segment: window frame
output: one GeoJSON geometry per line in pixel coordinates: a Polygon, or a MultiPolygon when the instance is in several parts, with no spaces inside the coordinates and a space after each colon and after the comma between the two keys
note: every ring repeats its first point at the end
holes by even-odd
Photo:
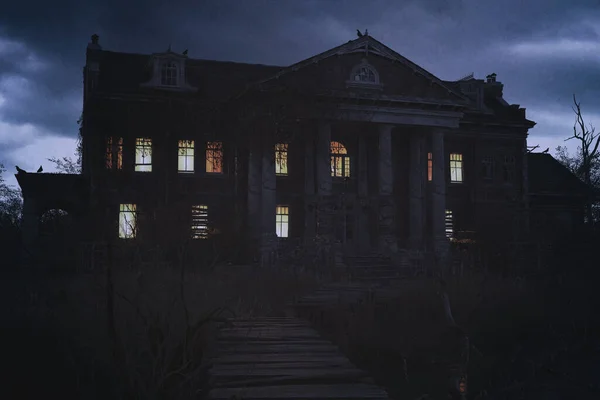
{"type": "Polygon", "coordinates": [[[445,231],[446,238],[451,239],[455,238],[454,237],[454,215],[452,211],[453,210],[446,209],[445,212],[445,217],[444,221],[445,231]]]}
{"type": "Polygon", "coordinates": [[[178,142],[178,155],[177,172],[183,174],[195,174],[195,140],[191,139],[179,139],[178,142]],[[187,144],[189,145],[191,142],[191,146],[184,146],[187,144]],[[183,161],[183,169],[182,169],[182,159],[183,161]],[[191,154],[189,154],[189,150],[191,150],[191,154]],[[188,163],[191,163],[191,168],[190,166],[188,163]]]}
{"type": "Polygon", "coordinates": [[[276,206],[275,215],[275,233],[279,239],[285,239],[289,238],[290,228],[290,215],[289,211],[290,207],[287,205],[282,204],[276,206]],[[285,235],[283,235],[284,231],[285,226],[285,235]]]}
{"type": "Polygon", "coordinates": [[[455,184],[460,184],[464,183],[464,158],[462,153],[453,153],[455,152],[449,154],[449,165],[450,179],[450,183],[455,184]],[[453,156],[458,156],[456,160],[453,156]]]}
{"type": "Polygon", "coordinates": [[[330,159],[331,177],[337,179],[344,179],[351,178],[352,167],[351,164],[351,158],[348,151],[347,147],[341,142],[332,140],[330,143],[330,159]],[[336,145],[334,148],[334,143],[336,145]]]}
{"type": "Polygon", "coordinates": [[[195,204],[191,206],[190,231],[190,236],[192,240],[207,239],[209,235],[209,224],[208,205],[204,204],[195,204]]]}
{"type": "Polygon", "coordinates": [[[381,90],[383,85],[381,83],[379,74],[376,68],[368,62],[366,58],[363,58],[360,63],[356,64],[352,69],[346,82],[346,87],[356,87],[377,89],[381,90]],[[366,71],[366,75],[373,78],[367,80],[355,79],[360,76],[362,71],[366,71]]]}
{"type": "Polygon", "coordinates": [[[289,176],[289,143],[280,142],[275,144],[275,170],[276,176],[289,176]]]}
{"type": "Polygon", "coordinates": [[[482,172],[482,179],[487,182],[492,181],[494,180],[495,172],[495,160],[494,156],[488,155],[487,156],[483,156],[481,160],[482,172]],[[489,174],[485,173],[489,171],[489,174]]]}
{"type": "Polygon", "coordinates": [[[207,141],[205,147],[205,173],[211,175],[224,175],[224,160],[223,141],[207,141]],[[220,160],[220,171],[215,171],[215,162],[209,160],[215,157],[215,155],[218,155],[220,160]],[[209,171],[209,165],[211,165],[213,170],[209,171]]]}
{"type": "Polygon", "coordinates": [[[137,137],[135,144],[135,161],[134,168],[135,172],[142,172],[147,173],[152,172],[153,142],[152,138],[148,137],[137,137]],[[144,155],[144,149],[148,149],[148,155],[144,155]],[[150,160],[146,163],[145,161],[146,156],[150,160]],[[140,156],[142,162],[137,162],[140,160],[140,156]]]}
{"type": "Polygon", "coordinates": [[[179,64],[171,60],[163,60],[160,65],[160,85],[167,87],[179,87],[179,64]]]}
{"type": "Polygon", "coordinates": [[[139,213],[136,203],[123,203],[119,204],[118,223],[118,235],[119,239],[129,240],[137,238],[139,227],[138,225],[139,221],[139,213]],[[132,215],[132,224],[127,221],[126,215],[132,215]],[[127,227],[131,228],[131,232],[128,231],[127,227]]]}
{"type": "Polygon", "coordinates": [[[428,152],[427,155],[427,180],[428,182],[432,182],[433,180],[433,156],[432,152],[428,152]]]}
{"type": "Polygon", "coordinates": [[[105,168],[109,170],[123,170],[123,137],[119,137],[107,136],[106,139],[105,164],[105,168]]]}
{"type": "Polygon", "coordinates": [[[503,182],[506,184],[514,184],[516,179],[516,156],[512,155],[504,155],[503,160],[503,182]]]}

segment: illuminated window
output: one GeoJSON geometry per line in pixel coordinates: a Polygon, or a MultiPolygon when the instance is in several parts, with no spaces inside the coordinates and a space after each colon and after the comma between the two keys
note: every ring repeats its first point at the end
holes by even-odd
{"type": "Polygon", "coordinates": [[[207,142],[206,153],[206,173],[223,173],[223,153],[222,142],[207,142]]]}
{"type": "Polygon", "coordinates": [[[331,173],[332,177],[350,177],[350,158],[347,153],[347,150],[344,145],[339,142],[332,141],[330,145],[331,165],[331,173]]]}
{"type": "Polygon", "coordinates": [[[453,226],[453,214],[451,210],[446,210],[445,213],[445,229],[446,237],[451,238],[453,237],[453,231],[454,233],[453,226]]]}
{"type": "Polygon", "coordinates": [[[493,156],[486,156],[482,158],[482,176],[484,180],[493,180],[494,172],[494,160],[493,156]]]}
{"type": "Polygon", "coordinates": [[[276,234],[278,237],[287,238],[289,233],[289,208],[286,206],[276,206],[276,234]]]}
{"type": "Polygon", "coordinates": [[[152,172],[152,139],[148,138],[137,138],[136,141],[135,166],[135,171],[142,172],[152,172]]]}
{"type": "Polygon", "coordinates": [[[178,172],[183,173],[194,173],[194,140],[179,140],[178,145],[178,172]]]}
{"type": "Polygon", "coordinates": [[[427,158],[428,156],[427,163],[427,176],[428,181],[432,181],[433,169],[433,162],[432,153],[430,152],[428,152],[427,158]]]}
{"type": "Polygon", "coordinates": [[[514,181],[515,173],[515,157],[513,156],[505,156],[504,159],[504,163],[503,167],[504,173],[504,180],[505,182],[509,183],[514,181]]]}
{"type": "Polygon", "coordinates": [[[164,62],[161,67],[161,85],[168,86],[177,86],[177,79],[178,69],[176,64],[171,62],[164,62]]]}
{"type": "Polygon", "coordinates": [[[131,239],[136,237],[137,231],[137,211],[136,204],[120,204],[119,215],[119,238],[126,239],[131,239]]]}
{"type": "Polygon", "coordinates": [[[288,144],[284,143],[279,143],[275,145],[275,171],[277,175],[288,175],[288,144]]]}
{"type": "Polygon", "coordinates": [[[450,179],[451,183],[459,183],[463,182],[463,159],[462,154],[452,153],[450,155],[450,179]]]}
{"type": "Polygon", "coordinates": [[[208,206],[204,205],[192,205],[191,231],[191,235],[192,239],[206,239],[208,236],[208,206]]]}
{"type": "Polygon", "coordinates": [[[105,156],[106,166],[107,169],[122,169],[123,145],[123,138],[118,138],[108,137],[107,140],[106,152],[105,156]]]}

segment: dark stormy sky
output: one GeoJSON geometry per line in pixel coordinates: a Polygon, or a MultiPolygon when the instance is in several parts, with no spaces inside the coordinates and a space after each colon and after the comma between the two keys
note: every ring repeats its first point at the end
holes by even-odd
{"type": "Polygon", "coordinates": [[[530,132],[529,144],[554,149],[571,133],[574,117],[571,108],[572,94],[577,93],[589,122],[600,125],[600,2],[596,0],[407,0],[183,0],[170,2],[154,0],[104,1],[69,0],[41,1],[22,0],[2,2],[0,9],[0,160],[9,169],[8,182],[14,183],[14,165],[34,171],[41,163],[49,172],[53,167],[45,158],[67,156],[74,154],[82,97],[82,71],[86,46],[92,33],[100,34],[100,44],[107,50],[146,53],[163,51],[171,44],[174,51],[189,49],[189,57],[282,65],[291,64],[356,38],[356,28],[367,29],[372,36],[442,79],[458,79],[472,72],[480,79],[495,71],[504,86],[505,100],[527,107],[528,117],[539,124],[530,132]]]}

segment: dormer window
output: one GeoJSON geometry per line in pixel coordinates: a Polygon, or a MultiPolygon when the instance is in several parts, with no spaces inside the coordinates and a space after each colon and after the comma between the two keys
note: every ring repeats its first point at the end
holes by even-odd
{"type": "Polygon", "coordinates": [[[366,59],[363,59],[360,64],[356,65],[352,70],[349,78],[350,78],[347,82],[347,87],[355,87],[375,89],[381,89],[382,86],[380,81],[378,72],[373,66],[368,63],[366,59]]]}
{"type": "Polygon", "coordinates": [[[178,69],[177,65],[173,62],[168,61],[162,63],[161,68],[161,85],[166,86],[178,86],[178,69]]]}
{"type": "Polygon", "coordinates": [[[188,83],[186,77],[186,61],[188,60],[187,51],[181,54],[175,53],[169,48],[168,52],[151,54],[148,66],[151,70],[151,75],[149,80],[141,84],[140,87],[154,88],[163,90],[183,92],[197,91],[197,89],[188,83]]]}

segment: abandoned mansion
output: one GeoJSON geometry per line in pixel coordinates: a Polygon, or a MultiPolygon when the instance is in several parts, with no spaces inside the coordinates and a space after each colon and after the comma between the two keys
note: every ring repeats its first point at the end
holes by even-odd
{"type": "Polygon", "coordinates": [[[51,207],[67,210],[84,229],[79,230],[80,240],[113,240],[120,243],[181,243],[202,246],[216,238],[226,238],[242,248],[243,257],[256,259],[287,243],[309,247],[322,240],[345,254],[394,253],[408,250],[444,255],[451,240],[520,240],[531,230],[527,137],[535,123],[526,118],[525,109],[503,100],[503,86],[492,73],[484,81],[471,76],[455,81],[441,80],[367,34],[290,66],[284,67],[195,59],[170,50],[149,55],[104,51],[96,34],[87,46],[81,130],[82,146],[82,171],[81,175],[17,173],[24,197],[24,233],[27,243],[35,241],[39,216],[51,207]]]}

